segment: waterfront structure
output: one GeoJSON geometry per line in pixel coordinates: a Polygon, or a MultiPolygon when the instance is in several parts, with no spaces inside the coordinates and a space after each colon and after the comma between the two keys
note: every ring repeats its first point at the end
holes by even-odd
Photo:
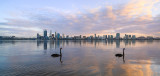
{"type": "Polygon", "coordinates": [[[90,39],[93,39],[93,36],[91,34],[90,39]]]}
{"type": "Polygon", "coordinates": [[[54,38],[54,34],[52,34],[52,38],[54,38]]]}
{"type": "Polygon", "coordinates": [[[40,36],[38,32],[37,35],[37,39],[40,39],[40,36]]]}
{"type": "Polygon", "coordinates": [[[98,35],[97,39],[99,39],[101,37],[98,35]]]}
{"type": "Polygon", "coordinates": [[[81,39],[81,36],[74,36],[74,39],[81,39]]]}
{"type": "Polygon", "coordinates": [[[113,40],[113,35],[111,35],[111,39],[113,40]]]}
{"type": "Polygon", "coordinates": [[[62,38],[65,38],[65,36],[66,35],[62,34],[62,38]]]}
{"type": "MultiPolygon", "coordinates": [[[[116,35],[114,38],[113,35],[107,35],[109,36],[105,35],[101,36],[100,35],[96,36],[96,34],[89,36],[88,37],[80,35],[78,36],[73,36],[69,37],[69,35],[66,35],[66,38],[64,34],[60,35],[60,33],[55,32],[55,34],[52,34],[52,31],[50,30],[49,38],[47,35],[47,30],[45,29],[43,33],[43,36],[41,36],[38,32],[37,35],[37,40],[50,40],[48,39],[53,40],[63,40],[67,39],[68,40],[74,39],[77,40],[75,39],[80,40],[93,40],[91,39],[98,40],[105,40],[106,39],[110,40],[117,39],[115,40],[124,39],[129,40],[127,39],[134,40],[139,40],[137,39],[142,40],[147,40],[156,39],[160,39],[158,38],[159,37],[155,38],[151,36],[143,37],[145,36],[137,37],[136,39],[136,35],[130,35],[124,34],[126,35],[122,38],[120,37],[120,33],[116,33],[116,35]]],[[[6,39],[4,37],[0,37],[0,39],[6,39]]],[[[14,39],[16,38],[11,38],[14,39]]]]}
{"type": "Polygon", "coordinates": [[[124,39],[128,39],[128,35],[126,33],[124,39]]]}
{"type": "Polygon", "coordinates": [[[60,39],[60,33],[57,33],[57,37],[56,35],[57,39],[60,39]]]}
{"type": "Polygon", "coordinates": [[[103,39],[107,39],[107,35],[103,35],[103,39]]]}
{"type": "Polygon", "coordinates": [[[153,39],[153,36],[147,36],[147,39],[153,39]]]}
{"type": "Polygon", "coordinates": [[[50,30],[50,38],[52,35],[52,30],[50,30]]]}
{"type": "Polygon", "coordinates": [[[47,30],[45,28],[44,33],[44,39],[47,40],[48,38],[47,34],[47,30]]]}
{"type": "Polygon", "coordinates": [[[134,35],[132,35],[132,39],[136,39],[136,36],[134,35]]]}
{"type": "Polygon", "coordinates": [[[55,38],[57,38],[57,33],[55,31],[55,38]]]}
{"type": "Polygon", "coordinates": [[[116,39],[120,39],[120,33],[116,33],[116,39]]]}
{"type": "Polygon", "coordinates": [[[111,35],[108,35],[108,39],[111,39],[111,35]]]}
{"type": "Polygon", "coordinates": [[[66,38],[69,39],[69,35],[67,35],[66,38]]]}
{"type": "Polygon", "coordinates": [[[143,36],[141,36],[136,39],[142,40],[147,39],[143,36]]]}
{"type": "Polygon", "coordinates": [[[44,33],[44,37],[47,37],[47,30],[45,28],[44,33]]]}
{"type": "Polygon", "coordinates": [[[86,36],[83,36],[83,39],[86,39],[86,36]]]}
{"type": "Polygon", "coordinates": [[[107,35],[106,34],[105,39],[107,39],[107,35]]]}
{"type": "Polygon", "coordinates": [[[129,35],[128,39],[131,39],[131,35],[129,35]]]}

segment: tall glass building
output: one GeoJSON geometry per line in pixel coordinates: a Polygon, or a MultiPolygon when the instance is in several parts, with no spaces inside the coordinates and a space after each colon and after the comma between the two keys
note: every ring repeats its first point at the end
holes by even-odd
{"type": "Polygon", "coordinates": [[[47,30],[45,28],[44,33],[44,37],[47,37],[47,30]]]}
{"type": "Polygon", "coordinates": [[[48,39],[47,34],[47,30],[44,30],[44,38],[45,40],[48,39]]]}
{"type": "Polygon", "coordinates": [[[120,39],[120,33],[116,33],[116,39],[120,39]]]}
{"type": "Polygon", "coordinates": [[[60,35],[61,34],[57,33],[57,38],[60,39],[60,35]]]}

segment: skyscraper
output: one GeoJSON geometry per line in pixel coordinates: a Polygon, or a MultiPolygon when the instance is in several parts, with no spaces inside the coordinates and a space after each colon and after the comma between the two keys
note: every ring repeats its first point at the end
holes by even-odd
{"type": "Polygon", "coordinates": [[[65,38],[65,35],[63,33],[62,38],[65,38]]]}
{"type": "Polygon", "coordinates": [[[111,37],[112,36],[108,35],[108,39],[111,39],[111,37]]]}
{"type": "Polygon", "coordinates": [[[113,35],[111,35],[111,39],[113,39],[113,35]]]}
{"type": "Polygon", "coordinates": [[[60,39],[60,35],[61,34],[57,33],[57,39],[60,39]]]}
{"type": "Polygon", "coordinates": [[[40,36],[38,32],[37,35],[37,39],[40,39],[40,36]]]}
{"type": "Polygon", "coordinates": [[[131,35],[129,35],[129,39],[131,39],[131,35]]]}
{"type": "Polygon", "coordinates": [[[69,36],[69,35],[67,35],[66,37],[68,40],[69,36]]]}
{"type": "Polygon", "coordinates": [[[105,35],[105,39],[107,39],[107,35],[105,35]]]}
{"type": "Polygon", "coordinates": [[[57,38],[57,35],[55,31],[55,38],[57,38]]]}
{"type": "Polygon", "coordinates": [[[52,30],[50,30],[50,38],[52,35],[52,30]]]}
{"type": "Polygon", "coordinates": [[[52,34],[52,38],[54,38],[54,34],[52,34]]]}
{"type": "Polygon", "coordinates": [[[134,35],[132,35],[132,39],[136,39],[136,36],[134,35]]]}
{"type": "Polygon", "coordinates": [[[128,35],[126,33],[125,35],[125,39],[128,39],[128,35]]]}
{"type": "Polygon", "coordinates": [[[45,40],[48,39],[47,34],[47,30],[45,28],[44,33],[44,38],[45,40]]]}
{"type": "Polygon", "coordinates": [[[116,39],[120,39],[120,33],[116,33],[116,39]]]}
{"type": "Polygon", "coordinates": [[[45,28],[44,33],[44,37],[47,37],[47,30],[45,28]]]}

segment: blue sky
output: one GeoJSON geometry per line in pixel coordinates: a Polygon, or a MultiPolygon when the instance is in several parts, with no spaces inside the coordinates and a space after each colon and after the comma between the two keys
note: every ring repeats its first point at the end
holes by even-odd
{"type": "Polygon", "coordinates": [[[130,34],[134,34],[138,36],[144,35],[146,36],[147,35],[160,36],[160,22],[159,24],[160,16],[160,1],[158,0],[55,0],[2,0],[0,2],[0,35],[2,36],[6,36],[13,35],[21,37],[35,37],[37,32],[38,33],[42,34],[44,28],[45,29],[55,31],[69,35],[91,35],[95,33],[100,34],[98,35],[109,34],[114,34],[118,32],[123,34],[124,35],[125,33],[130,34]]]}

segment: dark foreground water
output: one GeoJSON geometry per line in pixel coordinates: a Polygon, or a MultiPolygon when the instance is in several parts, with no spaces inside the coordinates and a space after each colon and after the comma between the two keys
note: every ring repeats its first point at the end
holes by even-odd
{"type": "Polygon", "coordinates": [[[160,41],[156,40],[140,41],[107,41],[103,40],[97,41],[33,41],[25,40],[23,41],[0,41],[0,76],[160,76],[160,41]],[[62,57],[56,57],[56,58],[49,56],[54,53],[59,53],[59,48],[62,47],[62,57]],[[125,53],[124,60],[122,56],[118,58],[114,55],[118,53],[123,53],[122,49],[126,47],[125,53]]]}

